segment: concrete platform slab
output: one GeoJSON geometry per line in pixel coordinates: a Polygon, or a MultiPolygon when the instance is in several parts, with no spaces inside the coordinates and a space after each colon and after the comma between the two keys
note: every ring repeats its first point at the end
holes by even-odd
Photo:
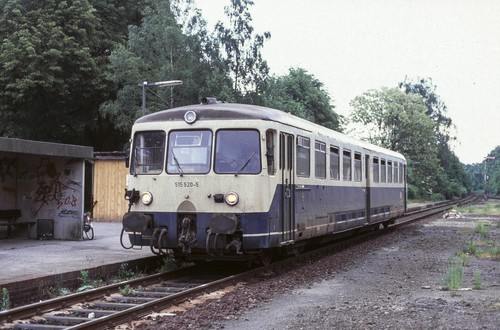
{"type": "Polygon", "coordinates": [[[127,250],[122,248],[120,244],[121,223],[94,222],[95,240],[66,241],[60,240],[39,240],[18,238],[8,239],[0,239],[0,289],[2,284],[21,281],[46,276],[96,267],[104,265],[123,262],[153,256],[148,246],[140,250],[127,250]]]}

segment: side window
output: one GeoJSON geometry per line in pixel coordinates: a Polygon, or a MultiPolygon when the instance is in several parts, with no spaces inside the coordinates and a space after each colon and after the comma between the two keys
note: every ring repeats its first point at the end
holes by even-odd
{"type": "Polygon", "coordinates": [[[296,163],[297,176],[304,177],[310,177],[310,139],[303,137],[299,136],[297,137],[296,158],[296,163]]]}
{"type": "Polygon", "coordinates": [[[339,152],[339,148],[334,146],[330,146],[330,178],[333,180],[339,180],[339,172],[340,164],[339,166],[340,159],[339,152]]]}
{"type": "Polygon", "coordinates": [[[354,165],[354,180],[359,182],[362,181],[362,162],[361,153],[356,152],[355,154],[354,165]]]}
{"type": "Polygon", "coordinates": [[[381,159],[381,173],[380,182],[382,183],[386,183],[386,161],[385,159],[381,159]]]}
{"type": "Polygon", "coordinates": [[[346,181],[351,181],[352,179],[352,168],[351,155],[351,151],[347,150],[344,150],[343,153],[343,180],[346,181]]]}
{"type": "Polygon", "coordinates": [[[394,174],[393,172],[394,178],[394,182],[397,183],[398,183],[399,177],[398,173],[398,169],[399,167],[398,162],[394,162],[394,174]]]}
{"type": "Polygon", "coordinates": [[[387,181],[388,183],[392,183],[393,177],[393,172],[392,172],[393,170],[392,161],[388,161],[387,164],[387,171],[388,169],[387,178],[388,179],[387,181]]]}
{"type": "Polygon", "coordinates": [[[315,174],[316,178],[326,178],[326,145],[325,143],[316,141],[315,144],[315,174]]]}
{"type": "Polygon", "coordinates": [[[379,159],[375,157],[373,159],[373,182],[375,183],[379,183],[380,179],[380,173],[379,175],[380,169],[379,159]]]}
{"type": "Polygon", "coordinates": [[[269,175],[273,175],[276,173],[275,156],[275,132],[269,129],[266,133],[266,153],[268,173],[269,175]]]}
{"type": "Polygon", "coordinates": [[[400,163],[399,166],[399,181],[400,183],[404,183],[404,167],[403,163],[400,163]]]}

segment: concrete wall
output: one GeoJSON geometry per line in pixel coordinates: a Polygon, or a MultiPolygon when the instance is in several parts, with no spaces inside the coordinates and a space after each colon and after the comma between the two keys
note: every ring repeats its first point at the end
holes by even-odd
{"type": "MultiPolygon", "coordinates": [[[[21,216],[17,221],[14,230],[14,236],[21,236],[26,235],[31,238],[39,238],[41,228],[45,230],[52,229],[52,237],[42,237],[66,240],[77,240],[82,239],[82,235],[85,189],[85,159],[91,159],[94,151],[89,147],[75,146],[14,139],[0,138],[0,210],[17,209],[21,211],[21,216]]],[[[5,227],[1,226],[0,231],[5,231],[5,227]]]]}

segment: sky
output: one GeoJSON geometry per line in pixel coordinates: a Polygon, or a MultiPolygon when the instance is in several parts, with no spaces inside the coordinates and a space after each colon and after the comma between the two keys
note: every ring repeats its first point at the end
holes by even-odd
{"type": "MultiPolygon", "coordinates": [[[[415,82],[420,78],[430,78],[441,100],[447,107],[447,114],[452,120],[456,128],[451,132],[458,140],[450,146],[463,164],[481,163],[489,152],[500,145],[500,1],[496,0],[282,0],[255,0],[250,12],[253,19],[252,25],[259,35],[266,31],[271,32],[271,39],[266,41],[262,53],[274,75],[287,75],[289,68],[303,68],[321,82],[332,99],[336,112],[347,117],[352,110],[349,105],[352,99],[371,89],[392,88],[405,79],[415,82]]],[[[224,20],[224,7],[230,0],[195,0],[210,28],[219,20],[224,20]]]]}

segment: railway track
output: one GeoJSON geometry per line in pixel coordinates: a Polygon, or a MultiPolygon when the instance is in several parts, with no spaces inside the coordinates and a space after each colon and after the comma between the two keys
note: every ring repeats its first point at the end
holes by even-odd
{"type": "MultiPolygon", "coordinates": [[[[257,275],[275,269],[279,269],[290,264],[314,258],[346,247],[371,238],[378,235],[383,235],[384,231],[378,231],[370,230],[340,239],[313,250],[307,251],[294,258],[289,258],[277,261],[265,266],[249,269],[244,265],[225,264],[224,267],[217,267],[218,263],[210,263],[185,267],[170,272],[152,275],[45,301],[0,312],[0,329],[105,329],[137,319],[153,312],[158,312],[166,308],[183,302],[206,292],[211,292],[234,283],[244,281],[257,275]]],[[[468,198],[463,200],[424,206],[417,208],[409,209],[407,215],[397,219],[394,225],[388,228],[396,228],[426,217],[443,212],[458,204],[465,204],[473,202],[476,198],[468,198]]]]}

